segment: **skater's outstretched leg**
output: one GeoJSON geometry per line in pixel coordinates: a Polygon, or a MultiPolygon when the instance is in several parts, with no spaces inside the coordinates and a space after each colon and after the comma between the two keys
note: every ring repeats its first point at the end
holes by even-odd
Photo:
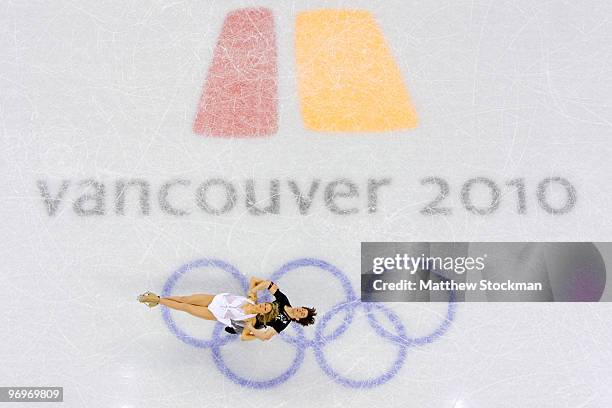
{"type": "Polygon", "coordinates": [[[177,310],[184,311],[194,316],[202,318],[208,320],[217,320],[212,313],[207,307],[178,302],[174,300],[167,298],[161,298],[159,303],[168,307],[172,309],[177,310]]]}
{"type": "Polygon", "coordinates": [[[208,306],[211,302],[215,295],[200,293],[199,294],[195,294],[187,296],[169,296],[164,299],[169,299],[181,303],[185,303],[194,305],[199,306],[208,306]]]}

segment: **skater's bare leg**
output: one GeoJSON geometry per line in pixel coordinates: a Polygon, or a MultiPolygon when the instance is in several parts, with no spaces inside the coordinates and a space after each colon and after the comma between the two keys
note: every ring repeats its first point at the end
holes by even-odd
{"type": "Polygon", "coordinates": [[[199,293],[201,294],[197,294],[186,296],[172,296],[164,298],[169,299],[181,303],[185,303],[194,305],[199,306],[208,306],[211,302],[214,297],[214,295],[199,293]]]}
{"type": "Polygon", "coordinates": [[[168,307],[172,309],[177,310],[184,311],[194,316],[202,318],[208,320],[217,320],[212,313],[207,307],[203,306],[199,306],[186,303],[177,302],[168,298],[161,298],[159,303],[168,307]]]}
{"type": "Polygon", "coordinates": [[[160,302],[159,303],[168,307],[172,309],[179,310],[184,310],[185,306],[186,305],[181,302],[176,301],[172,298],[160,298],[160,302]]]}

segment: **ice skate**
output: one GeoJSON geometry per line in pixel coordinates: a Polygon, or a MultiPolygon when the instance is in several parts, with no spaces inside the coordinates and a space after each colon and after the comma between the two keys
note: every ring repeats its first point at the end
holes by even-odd
{"type": "Polygon", "coordinates": [[[154,293],[148,291],[138,296],[137,299],[140,303],[144,303],[145,304],[149,307],[154,307],[158,305],[159,303],[160,297],[154,293]]]}

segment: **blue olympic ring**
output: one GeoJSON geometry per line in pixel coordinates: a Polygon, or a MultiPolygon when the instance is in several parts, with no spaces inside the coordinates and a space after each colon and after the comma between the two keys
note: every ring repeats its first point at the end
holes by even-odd
{"type": "MultiPolygon", "coordinates": [[[[321,260],[312,258],[303,258],[288,262],[271,275],[271,280],[277,282],[287,273],[302,267],[316,267],[327,272],[340,281],[346,298],[321,317],[316,323],[314,339],[306,339],[304,328],[296,324],[290,325],[297,335],[290,335],[284,332],[280,334],[281,339],[296,347],[296,354],[289,368],[276,377],[266,380],[256,380],[240,376],[229,369],[222,357],[221,347],[238,339],[235,335],[221,336],[224,325],[217,323],[209,340],[195,338],[186,333],[177,326],[170,313],[170,308],[163,308],[162,316],[169,329],[180,340],[194,347],[211,349],[213,359],[219,371],[236,384],[246,387],[260,389],[270,388],[284,383],[295,374],[303,362],[306,348],[312,347],[316,360],[323,372],[339,384],[353,388],[370,388],[384,384],[397,374],[405,362],[408,347],[429,344],[443,335],[449,328],[454,318],[456,306],[454,292],[450,291],[446,316],[440,325],[429,335],[412,338],[408,337],[405,327],[398,315],[387,307],[376,303],[362,303],[358,298],[347,276],[333,265],[321,260]],[[398,353],[391,367],[384,373],[376,377],[363,380],[351,379],[340,374],[331,367],[324,354],[324,347],[330,342],[342,336],[352,322],[357,308],[364,309],[370,327],[380,336],[397,345],[398,353]],[[346,313],[342,323],[329,334],[325,335],[325,330],[334,316],[342,312],[346,313]],[[375,317],[374,312],[382,312],[393,326],[393,333],[383,327],[375,317]]],[[[203,267],[215,267],[227,272],[238,281],[244,291],[248,289],[248,279],[236,268],[230,264],[216,259],[200,259],[184,265],[174,272],[166,282],[162,291],[163,298],[169,296],[178,280],[190,270],[203,267]]],[[[270,299],[267,294],[263,299],[270,299]]]]}

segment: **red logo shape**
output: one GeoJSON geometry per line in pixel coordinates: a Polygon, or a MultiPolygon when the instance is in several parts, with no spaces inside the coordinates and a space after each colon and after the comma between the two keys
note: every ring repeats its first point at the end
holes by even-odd
{"type": "Polygon", "coordinates": [[[193,127],[195,133],[212,136],[225,137],[251,137],[271,135],[277,131],[277,63],[276,40],[272,11],[265,8],[249,8],[233,11],[227,15],[214,52],[213,60],[208,73],[193,127]]]}

